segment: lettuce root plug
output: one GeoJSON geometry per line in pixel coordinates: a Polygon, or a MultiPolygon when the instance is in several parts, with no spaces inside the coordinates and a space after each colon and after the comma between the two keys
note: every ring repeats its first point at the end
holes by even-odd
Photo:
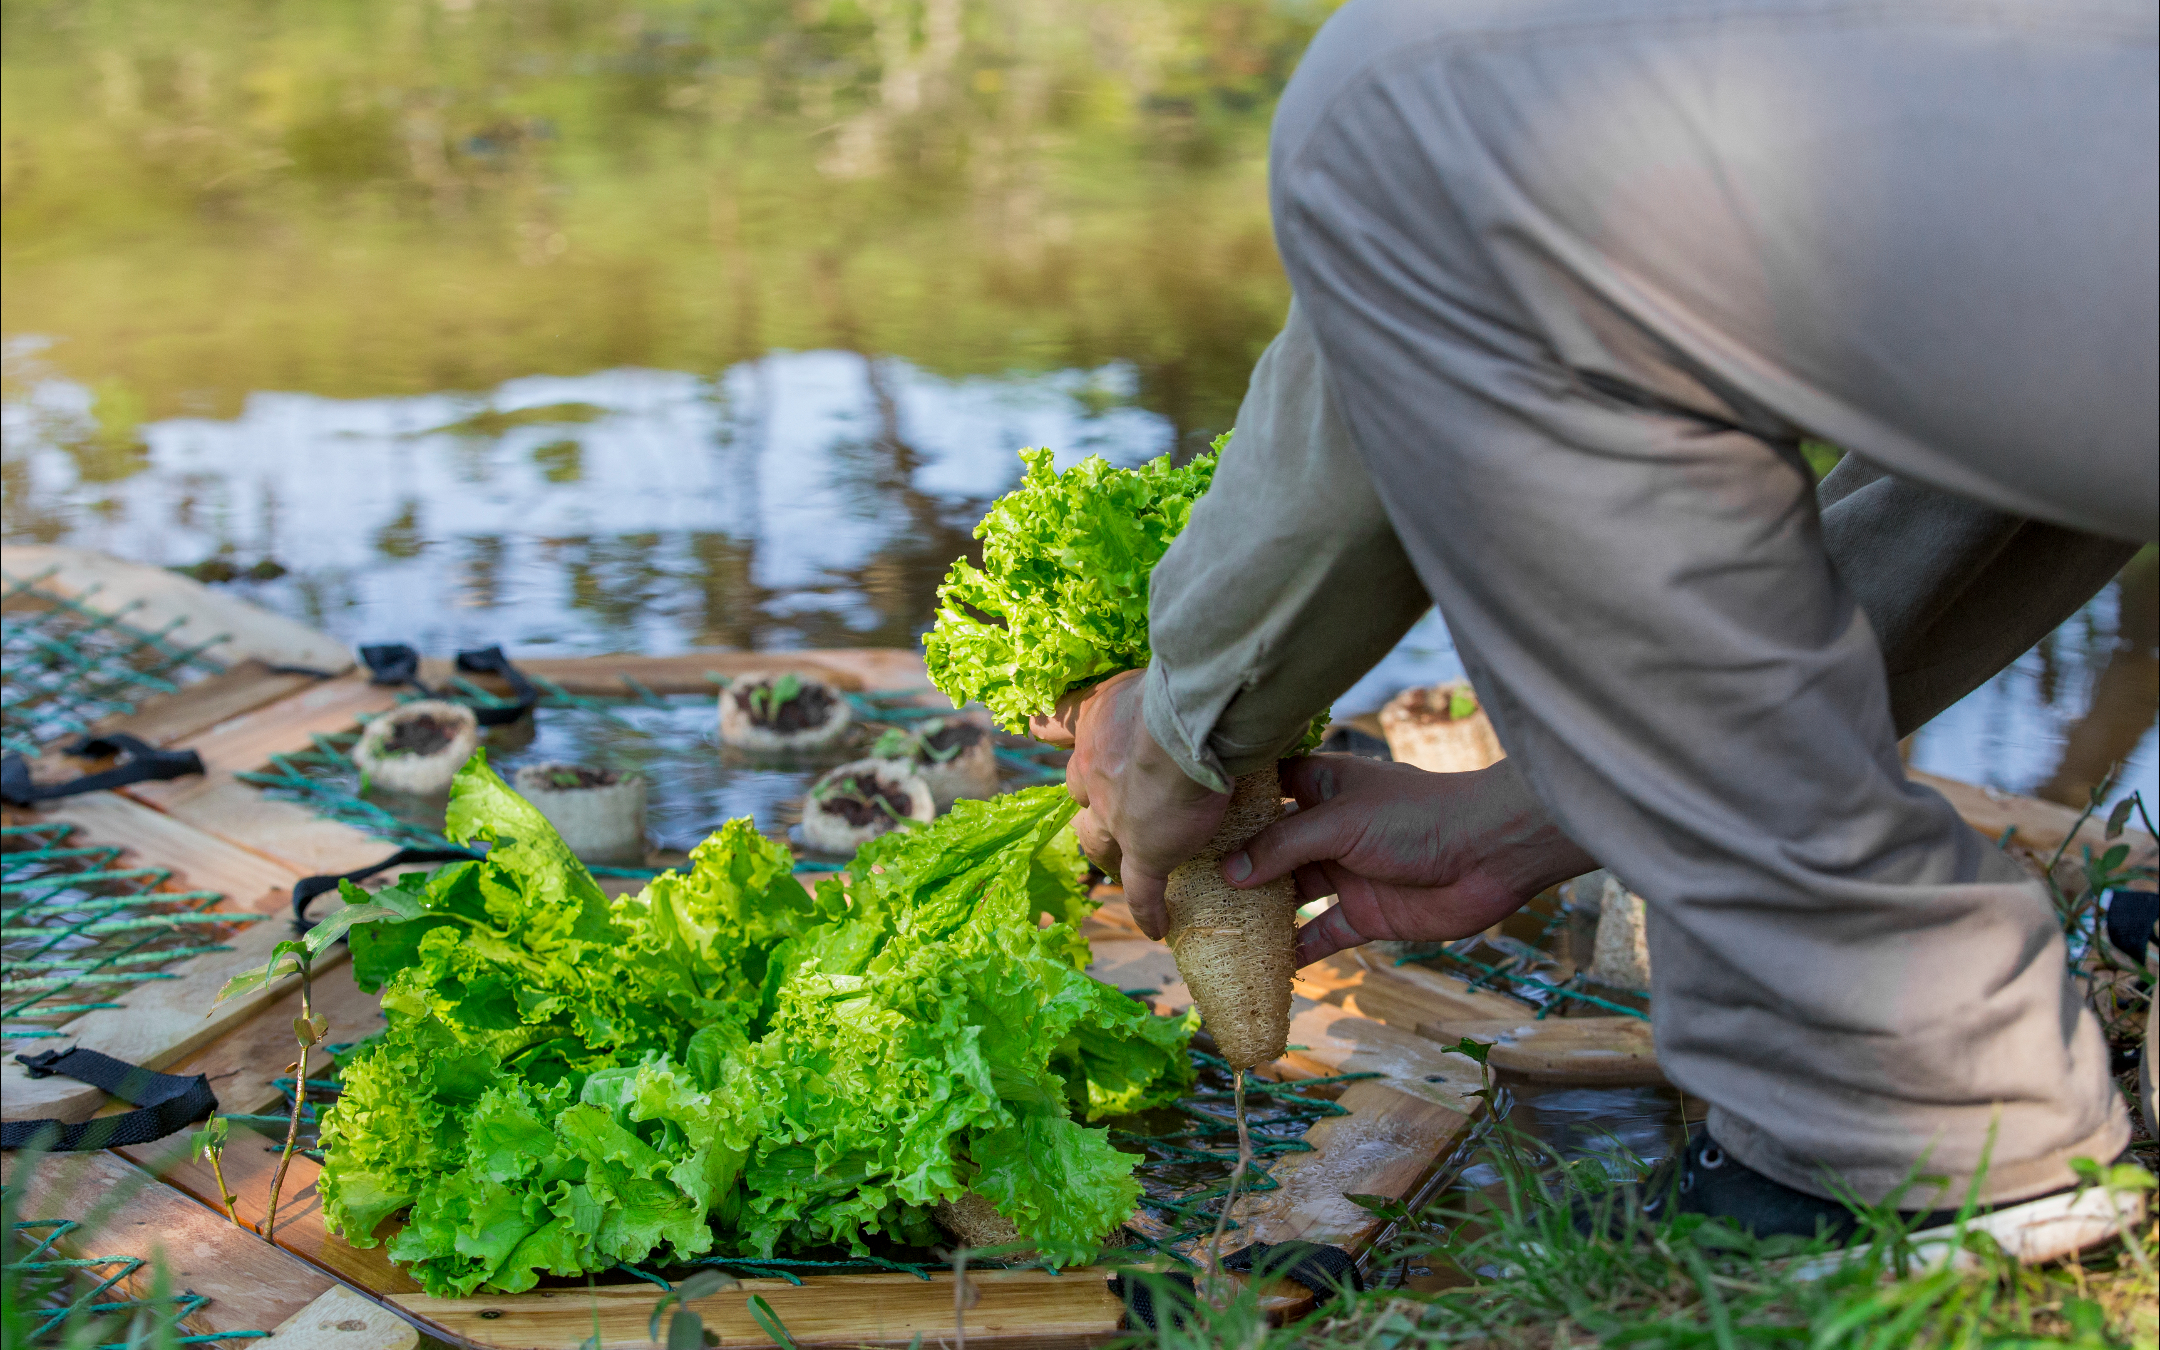
{"type": "Polygon", "coordinates": [[[1168,944],[1225,1062],[1239,1070],[1279,1058],[1286,1049],[1292,996],[1297,900],[1294,880],[1288,876],[1249,891],[1233,888],[1220,876],[1220,861],[1282,815],[1278,769],[1273,765],[1237,779],[1224,819],[1202,853],[1171,871],[1167,881],[1168,944]]]}

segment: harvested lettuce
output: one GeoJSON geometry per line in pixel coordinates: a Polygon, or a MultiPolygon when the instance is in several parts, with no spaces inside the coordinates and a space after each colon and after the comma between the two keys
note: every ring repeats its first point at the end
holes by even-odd
{"type": "MultiPolygon", "coordinates": [[[[1229,434],[1216,438],[1211,453],[1174,468],[1167,455],[1132,469],[1118,469],[1096,455],[1059,474],[1047,447],[1019,451],[1025,469],[1019,486],[998,499],[974,531],[983,544],[983,567],[956,560],[940,588],[937,621],[922,641],[932,682],[958,705],[980,701],[1007,730],[1024,733],[1030,717],[1051,712],[1063,695],[1149,662],[1149,576],[1207,489],[1229,434]]],[[[1293,753],[1316,747],[1329,721],[1322,711],[1293,753]]]]}
{"type": "Polygon", "coordinates": [[[1136,1160],[1078,1122],[1170,1100],[1189,1084],[1189,1020],[1161,1018],[1086,976],[1084,875],[1067,824],[1075,808],[1055,786],[958,806],[936,825],[879,839],[813,893],[794,880],[787,850],[736,820],[698,846],[687,871],[657,877],[640,895],[610,902],[540,816],[476,758],[458,777],[448,824],[454,838],[493,841],[487,858],[400,879],[398,899],[419,917],[352,930],[355,978],[381,993],[389,1030],[346,1065],[343,1096],[323,1120],[325,1218],[357,1245],[372,1245],[382,1220],[407,1213],[388,1250],[434,1295],[530,1289],[538,1278],[721,1253],[758,1256],[835,1244],[865,1253],[869,1238],[931,1242],[930,1207],[975,1188],[1055,1262],[1084,1262],[1137,1202],[1136,1160]]]}

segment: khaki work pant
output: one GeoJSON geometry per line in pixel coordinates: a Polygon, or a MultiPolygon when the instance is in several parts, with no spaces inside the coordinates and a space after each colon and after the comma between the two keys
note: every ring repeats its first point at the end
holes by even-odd
{"type": "Polygon", "coordinates": [[[1563,828],[1650,903],[1657,1049],[1672,1081],[1712,1103],[1709,1130],[1744,1163],[1794,1188],[1830,1195],[1826,1171],[1875,1200],[1921,1169],[1950,1181],[1903,1204],[1956,1203],[1986,1160],[1986,1196],[2011,1200],[2066,1185],[2070,1157],[2112,1158],[2129,1136],[2099,1030],[2066,974],[2064,939],[2043,889],[1901,770],[1896,740],[2006,664],[2093,594],[2156,529],[2160,108],[2152,5],[1736,3],[1731,0],[1354,0],[1324,27],[1283,99],[1270,152],[1276,236],[1297,296],[1286,330],[1261,360],[1216,483],[1154,576],[1148,725],[1196,779],[1214,784],[1267,760],[1437,602],[1506,747],[1563,828]],[[1853,452],[1817,491],[1797,445],[1806,435],[1853,452]]]}

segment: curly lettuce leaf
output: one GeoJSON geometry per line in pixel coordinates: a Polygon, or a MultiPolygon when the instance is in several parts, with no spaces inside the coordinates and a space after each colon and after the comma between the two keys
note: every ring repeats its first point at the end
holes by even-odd
{"type": "Polygon", "coordinates": [[[1085,1261],[1135,1201],[1134,1158],[1074,1120],[1142,1107],[1188,1084],[1187,1023],[1158,1017],[1085,976],[1085,875],[1068,825],[1076,807],[1057,786],[967,804],[925,829],[883,837],[813,895],[794,880],[786,850],[738,820],[700,844],[689,866],[595,912],[589,874],[571,873],[553,833],[480,763],[460,777],[458,828],[495,843],[486,858],[400,879],[397,911],[415,916],[353,929],[355,970],[382,990],[388,1029],[348,1058],[343,1096],[325,1115],[324,1218],[363,1246],[389,1216],[407,1216],[388,1249],[434,1295],[529,1289],[542,1276],[693,1258],[714,1249],[751,1253],[935,1241],[931,1207],[976,1186],[1054,1261],[1085,1261]]]}
{"type": "MultiPolygon", "coordinates": [[[[1008,731],[1025,732],[1030,717],[1051,713],[1062,696],[1150,661],[1148,613],[1150,575],[1208,487],[1229,434],[1216,438],[1210,453],[1174,468],[1167,455],[1132,469],[1118,469],[1097,455],[1059,474],[1048,448],[1022,449],[1022,482],[995,502],[973,533],[984,543],[982,567],[956,560],[938,592],[939,613],[923,642],[930,679],[958,705],[980,701],[1008,731]]],[[[1318,746],[1329,722],[1323,710],[1291,753],[1304,753],[1318,746]]]]}
{"type": "Polygon", "coordinates": [[[1134,469],[1116,469],[1098,455],[1060,474],[1047,447],[1020,451],[1024,469],[1020,485],[997,501],[974,531],[984,544],[982,568],[956,561],[939,591],[940,614],[923,642],[933,683],[959,704],[979,700],[1009,731],[1023,731],[1031,715],[1049,713],[1063,694],[1148,662],[1148,577],[1213,477],[1215,458],[1208,454],[1178,468],[1165,456],[1134,469]]]}

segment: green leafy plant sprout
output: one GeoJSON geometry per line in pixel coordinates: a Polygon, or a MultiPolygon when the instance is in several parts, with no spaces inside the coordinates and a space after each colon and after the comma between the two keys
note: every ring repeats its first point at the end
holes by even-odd
{"type": "Polygon", "coordinates": [[[798,1350],[798,1344],[771,1305],[762,1295],[752,1294],[747,1298],[747,1306],[753,1318],[770,1339],[786,1350],[798,1350]]]}
{"type": "Polygon", "coordinates": [[[873,743],[871,754],[878,758],[945,763],[959,756],[966,747],[960,743],[942,747],[934,746],[931,741],[947,725],[943,719],[934,719],[923,723],[919,732],[910,732],[897,728],[889,728],[873,743]]]}
{"type": "Polygon", "coordinates": [[[908,823],[894,811],[888,800],[872,788],[865,788],[854,775],[819,785],[811,794],[818,803],[834,803],[849,802],[870,810],[880,811],[897,822],[908,823]]]}
{"type": "Polygon", "coordinates": [[[204,1159],[210,1163],[217,1186],[221,1205],[228,1218],[236,1227],[241,1226],[233,1207],[236,1196],[231,1192],[222,1174],[221,1157],[228,1136],[229,1122],[225,1116],[212,1115],[201,1130],[195,1131],[190,1140],[190,1156],[204,1159]]]}
{"type": "Polygon", "coordinates": [[[740,1281],[721,1270],[704,1269],[673,1285],[656,1302],[648,1321],[648,1340],[661,1343],[660,1321],[671,1303],[678,1309],[670,1319],[664,1343],[668,1350],[702,1350],[707,1336],[701,1315],[689,1307],[691,1302],[710,1297],[725,1290],[741,1288],[740,1281]]]}
{"type": "MultiPolygon", "coordinates": [[[[328,1019],[312,1012],[312,961],[356,924],[386,919],[403,920],[417,916],[419,907],[399,896],[385,904],[372,901],[350,881],[340,881],[340,893],[346,904],[317,924],[302,939],[279,941],[262,970],[244,972],[229,979],[213,1002],[213,1007],[231,998],[249,994],[287,976],[299,975],[302,1011],[291,1025],[299,1048],[298,1060],[287,1068],[295,1074],[293,1103],[279,1160],[273,1176],[263,1233],[266,1240],[273,1237],[282,1188],[297,1143],[299,1128],[306,1102],[310,1051],[328,1037],[328,1019]]],[[[231,1197],[226,1196],[227,1214],[232,1218],[231,1197]]],[[[216,1141],[221,1150],[224,1136],[220,1130],[216,1141]]],[[[225,1187],[220,1172],[218,1179],[222,1195],[225,1187]]]]}
{"type": "Polygon", "coordinates": [[[796,673],[787,672],[775,679],[753,688],[749,694],[750,709],[758,719],[769,724],[776,721],[781,707],[799,696],[804,688],[796,673]]]}

